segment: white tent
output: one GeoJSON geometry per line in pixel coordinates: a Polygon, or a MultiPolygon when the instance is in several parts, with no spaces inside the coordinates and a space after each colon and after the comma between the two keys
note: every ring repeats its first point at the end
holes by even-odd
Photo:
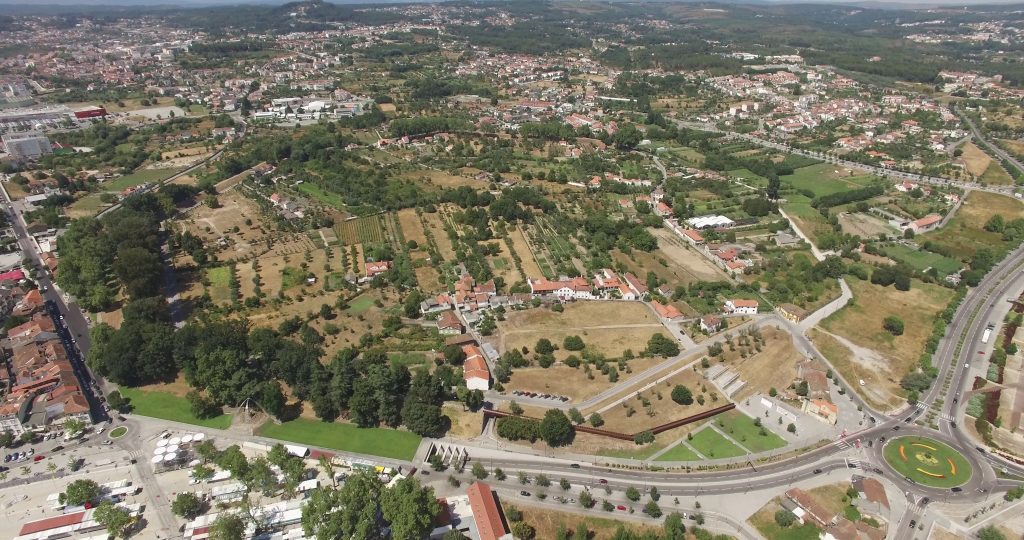
{"type": "Polygon", "coordinates": [[[179,450],[179,446],[177,445],[169,445],[166,449],[167,454],[168,453],[175,453],[179,450]]]}
{"type": "Polygon", "coordinates": [[[177,458],[177,454],[173,452],[166,453],[163,457],[164,462],[169,462],[173,461],[177,458]]]}
{"type": "Polygon", "coordinates": [[[168,446],[175,445],[180,445],[181,441],[181,437],[173,437],[168,440],[168,446]]]}
{"type": "Polygon", "coordinates": [[[193,441],[196,442],[202,441],[205,437],[205,433],[197,433],[193,435],[193,441]]]}
{"type": "Polygon", "coordinates": [[[156,455],[160,455],[165,453],[167,449],[163,447],[158,447],[154,449],[154,454],[156,455]]]}
{"type": "Polygon", "coordinates": [[[156,446],[159,447],[163,447],[167,445],[168,443],[169,442],[165,439],[160,439],[159,441],[158,439],[156,446]]]}
{"type": "Polygon", "coordinates": [[[188,444],[192,442],[193,440],[193,435],[189,434],[184,436],[181,439],[181,444],[188,444]]]}
{"type": "Polygon", "coordinates": [[[165,457],[160,455],[156,455],[152,457],[151,462],[151,463],[156,464],[160,463],[164,458],[165,457]]]}

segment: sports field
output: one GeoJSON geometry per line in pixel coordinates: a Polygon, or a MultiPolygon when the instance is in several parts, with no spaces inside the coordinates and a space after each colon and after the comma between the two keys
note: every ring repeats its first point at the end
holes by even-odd
{"type": "Polygon", "coordinates": [[[883,454],[888,464],[899,473],[922,485],[941,488],[948,488],[961,485],[971,478],[972,471],[970,465],[960,453],[944,443],[928,438],[908,436],[893,439],[884,447],[883,454]]]}

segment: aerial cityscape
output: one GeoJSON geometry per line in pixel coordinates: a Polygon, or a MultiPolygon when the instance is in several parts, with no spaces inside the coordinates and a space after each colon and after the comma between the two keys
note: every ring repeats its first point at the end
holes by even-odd
{"type": "Polygon", "coordinates": [[[922,540],[1024,538],[1024,332],[1024,139],[1024,4],[957,5],[551,0],[338,4],[322,1],[182,5],[113,1],[0,4],[0,380],[0,537],[21,540],[641,539],[922,540]]]}

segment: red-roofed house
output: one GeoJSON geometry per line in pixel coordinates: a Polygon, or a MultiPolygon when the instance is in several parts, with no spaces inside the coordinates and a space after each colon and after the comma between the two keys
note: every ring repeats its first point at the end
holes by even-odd
{"type": "Polygon", "coordinates": [[[641,297],[648,292],[647,286],[640,281],[633,273],[628,272],[624,274],[624,278],[629,287],[638,298],[641,297]]]}
{"type": "Polygon", "coordinates": [[[479,348],[474,345],[464,345],[462,348],[466,358],[463,368],[464,370],[464,379],[469,390],[477,390],[485,391],[490,389],[490,372],[483,354],[479,348]]]}
{"type": "Polygon", "coordinates": [[[385,272],[390,269],[391,265],[390,261],[381,261],[377,262],[365,262],[366,278],[371,279],[377,275],[385,272]]]}
{"type": "Polygon", "coordinates": [[[942,216],[935,214],[930,214],[910,223],[908,227],[916,233],[926,232],[936,228],[942,222],[942,216]]]}
{"type": "Polygon", "coordinates": [[[479,540],[502,540],[511,539],[512,535],[508,531],[496,496],[488,484],[477,482],[468,488],[467,494],[478,534],[479,540]]]}
{"type": "Polygon", "coordinates": [[[699,245],[703,245],[705,241],[704,237],[698,232],[692,229],[683,229],[682,233],[685,239],[690,243],[695,246],[699,245]]]}
{"type": "Polygon", "coordinates": [[[726,301],[723,310],[727,313],[741,315],[750,315],[757,314],[759,305],[758,300],[740,299],[731,299],[726,301]]]}
{"type": "Polygon", "coordinates": [[[683,317],[682,314],[674,305],[664,305],[654,299],[651,303],[653,308],[660,317],[671,320],[683,317]]]}
{"type": "Polygon", "coordinates": [[[829,401],[822,399],[813,399],[804,401],[803,410],[811,416],[828,424],[833,425],[837,424],[838,414],[838,407],[829,401]]]}
{"type": "Polygon", "coordinates": [[[444,311],[437,320],[437,327],[440,334],[445,335],[457,335],[463,333],[463,326],[457,315],[452,311],[444,311]]]}

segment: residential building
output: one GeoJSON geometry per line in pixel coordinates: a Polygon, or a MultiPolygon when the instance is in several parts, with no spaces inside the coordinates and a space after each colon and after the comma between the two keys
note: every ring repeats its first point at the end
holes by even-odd
{"type": "Polygon", "coordinates": [[[712,315],[707,315],[700,318],[700,326],[701,330],[709,334],[717,332],[722,327],[722,320],[720,317],[712,315]]]}
{"type": "Polygon", "coordinates": [[[730,299],[725,302],[723,309],[725,313],[737,315],[753,315],[758,313],[759,303],[757,300],[743,299],[730,299]]]}
{"type": "Polygon", "coordinates": [[[662,304],[656,300],[652,300],[651,304],[658,316],[665,319],[672,320],[679,319],[683,317],[682,313],[674,306],[670,304],[662,304]]]}
{"type": "Polygon", "coordinates": [[[462,349],[466,357],[463,368],[464,372],[464,379],[469,390],[477,390],[486,391],[490,389],[491,375],[489,369],[482,351],[474,345],[464,345],[462,349]]]}
{"type": "Polygon", "coordinates": [[[479,540],[512,540],[512,536],[508,531],[497,497],[488,484],[476,482],[468,488],[467,493],[479,540]]]}
{"type": "Polygon", "coordinates": [[[825,399],[810,399],[803,402],[803,411],[815,418],[830,425],[836,425],[838,418],[838,407],[831,402],[825,399]]]}
{"type": "Polygon", "coordinates": [[[934,229],[938,227],[942,220],[942,216],[935,214],[930,214],[912,222],[906,227],[912,230],[916,234],[926,232],[934,229]]]}
{"type": "Polygon", "coordinates": [[[777,306],[777,310],[784,318],[793,322],[798,323],[804,319],[808,314],[806,310],[790,303],[784,303],[777,306]]]}
{"type": "Polygon", "coordinates": [[[458,335],[462,333],[464,329],[462,323],[454,311],[444,311],[437,321],[437,327],[440,334],[445,335],[458,335]]]}

